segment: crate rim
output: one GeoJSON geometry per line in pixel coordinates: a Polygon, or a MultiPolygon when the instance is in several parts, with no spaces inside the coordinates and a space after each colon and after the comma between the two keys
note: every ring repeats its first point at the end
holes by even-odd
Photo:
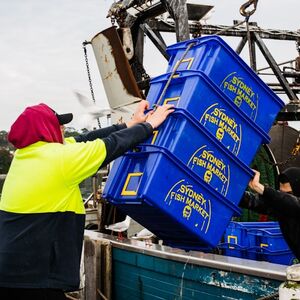
{"type": "MultiPolygon", "coordinates": [[[[184,164],[179,160],[176,159],[176,158],[169,150],[157,145],[148,145],[143,144],[145,145],[139,145],[134,149],[141,149],[140,151],[136,152],[130,151],[126,152],[123,156],[128,156],[145,155],[145,153],[157,153],[162,154],[166,156],[185,173],[189,173],[187,174],[192,177],[199,185],[206,188],[210,194],[211,194],[229,208],[233,210],[234,212],[239,214],[241,213],[241,209],[235,204],[229,201],[221,194],[203,181],[203,180],[198,174],[194,172],[190,172],[190,169],[186,169],[184,164]]],[[[142,194],[140,194],[138,197],[149,200],[142,194]]]]}
{"type": "Polygon", "coordinates": [[[195,43],[193,47],[200,44],[211,40],[219,42],[228,51],[232,54],[237,57],[237,59],[242,65],[246,70],[248,72],[253,76],[254,80],[263,85],[261,85],[268,93],[272,95],[275,100],[282,106],[282,109],[285,105],[284,103],[276,94],[272,94],[272,91],[256,73],[247,65],[244,61],[220,36],[216,35],[212,35],[208,36],[200,37],[177,43],[170,45],[166,48],[166,52],[170,55],[172,51],[183,48],[182,45],[186,45],[188,44],[195,43]]]}
{"type": "MultiPolygon", "coordinates": [[[[245,122],[257,132],[263,139],[263,143],[267,143],[268,144],[271,140],[269,135],[258,125],[250,119],[248,115],[243,111],[238,109],[227,95],[221,91],[219,87],[208,77],[202,71],[192,70],[184,70],[182,71],[176,71],[179,73],[191,73],[186,77],[200,77],[209,84],[220,97],[225,100],[226,104],[228,104],[230,107],[232,109],[245,120],[245,122]]],[[[152,79],[150,84],[159,82],[163,81],[167,82],[171,74],[172,76],[172,72],[168,72],[158,76],[152,79]]],[[[171,79],[175,81],[184,78],[182,77],[176,77],[171,79]]]]}
{"type": "MultiPolygon", "coordinates": [[[[254,173],[251,168],[246,165],[241,159],[236,156],[230,151],[226,151],[226,149],[223,144],[219,141],[215,139],[211,132],[210,132],[190,113],[184,109],[180,108],[175,108],[175,110],[170,116],[174,115],[178,115],[186,119],[190,122],[215,145],[218,149],[218,151],[220,151],[231,159],[233,163],[239,166],[240,167],[252,177],[253,177],[254,173]]],[[[142,143],[139,145],[145,145],[147,146],[152,144],[142,143]]],[[[159,146],[163,149],[167,150],[165,147],[159,146]]],[[[194,172],[192,169],[190,171],[194,172]]]]}

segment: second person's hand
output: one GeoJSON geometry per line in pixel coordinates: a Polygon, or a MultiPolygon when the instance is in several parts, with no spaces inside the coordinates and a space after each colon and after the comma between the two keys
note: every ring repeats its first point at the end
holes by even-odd
{"type": "Polygon", "coordinates": [[[255,174],[252,180],[250,180],[249,184],[248,184],[251,189],[261,195],[263,194],[264,190],[264,185],[263,185],[259,182],[260,180],[260,173],[258,171],[254,170],[253,170],[255,174]]]}
{"type": "Polygon", "coordinates": [[[147,122],[151,125],[153,129],[155,129],[161,125],[170,113],[171,114],[175,110],[173,104],[164,104],[166,105],[158,106],[157,105],[156,110],[151,112],[147,117],[146,122],[147,122]]]}
{"type": "Polygon", "coordinates": [[[149,103],[147,100],[143,100],[143,98],[138,104],[134,113],[131,119],[126,123],[127,127],[130,127],[139,123],[145,122],[147,118],[147,114],[145,114],[145,109],[146,111],[149,107],[149,103]]]}

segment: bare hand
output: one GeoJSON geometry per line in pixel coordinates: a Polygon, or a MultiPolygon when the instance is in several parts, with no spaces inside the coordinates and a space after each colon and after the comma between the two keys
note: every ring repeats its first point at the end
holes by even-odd
{"type": "Polygon", "coordinates": [[[161,125],[170,113],[174,112],[174,105],[170,104],[164,104],[166,105],[158,106],[157,106],[156,110],[148,114],[146,121],[152,125],[153,129],[158,128],[160,124],[161,125]]]}
{"type": "Polygon", "coordinates": [[[248,184],[251,189],[256,192],[262,195],[264,191],[264,186],[259,182],[260,178],[260,173],[258,171],[254,170],[252,170],[256,173],[255,174],[252,180],[249,181],[249,184],[248,184]]]}
{"type": "Polygon", "coordinates": [[[141,100],[137,106],[137,107],[130,121],[126,123],[127,127],[130,127],[139,123],[145,122],[147,118],[148,114],[144,114],[145,110],[149,109],[149,102],[145,100],[141,100]]]}

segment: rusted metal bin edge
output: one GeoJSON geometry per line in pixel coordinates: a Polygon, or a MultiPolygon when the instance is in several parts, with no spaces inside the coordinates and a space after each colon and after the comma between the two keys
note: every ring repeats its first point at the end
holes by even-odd
{"type": "Polygon", "coordinates": [[[186,263],[223,270],[249,275],[283,281],[286,279],[286,268],[287,266],[265,262],[251,260],[226,256],[206,253],[194,251],[186,252],[182,250],[173,248],[166,246],[156,245],[158,244],[147,245],[143,242],[132,240],[117,241],[116,237],[87,230],[85,232],[85,237],[95,240],[102,240],[104,239],[110,241],[113,247],[121,249],[161,258],[186,263]]]}

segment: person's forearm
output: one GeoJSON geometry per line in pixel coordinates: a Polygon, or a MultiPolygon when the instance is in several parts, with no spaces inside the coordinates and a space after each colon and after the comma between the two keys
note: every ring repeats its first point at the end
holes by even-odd
{"type": "Polygon", "coordinates": [[[107,137],[102,139],[105,143],[107,154],[105,160],[102,165],[104,165],[112,161],[123,154],[130,149],[131,149],[151,136],[153,132],[153,128],[149,123],[145,122],[146,123],[141,123],[133,126],[113,133],[107,137]]]}
{"type": "Polygon", "coordinates": [[[126,124],[124,123],[122,124],[117,124],[107,127],[91,131],[85,134],[81,134],[81,135],[75,137],[76,142],[83,142],[92,141],[98,138],[102,139],[108,136],[112,133],[126,128],[126,124]]]}
{"type": "Polygon", "coordinates": [[[239,204],[240,207],[243,208],[252,210],[260,214],[268,214],[274,215],[271,209],[267,205],[263,196],[246,191],[244,194],[242,199],[240,203],[239,204]]]}

